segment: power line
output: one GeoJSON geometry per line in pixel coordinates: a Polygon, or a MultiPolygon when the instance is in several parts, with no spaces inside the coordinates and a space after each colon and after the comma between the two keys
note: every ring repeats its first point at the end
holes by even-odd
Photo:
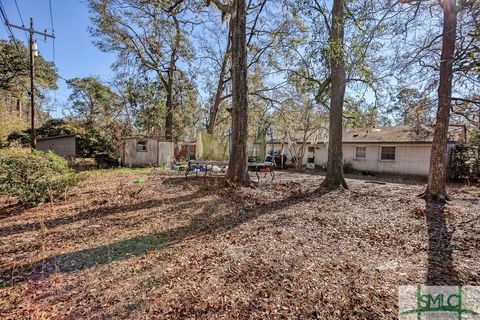
{"type": "Polygon", "coordinates": [[[53,60],[54,65],[56,65],[56,52],[55,41],[55,37],[52,41],[53,60]]]}
{"type": "Polygon", "coordinates": [[[1,14],[4,20],[8,20],[5,13],[3,6],[3,4],[0,0],[0,8],[1,14]]]}
{"type": "MultiPolygon", "coordinates": [[[[13,34],[13,32],[8,24],[8,18],[5,10],[3,4],[4,3],[0,0],[0,13],[5,26],[6,30],[11,36],[15,44],[16,48],[19,53],[19,56],[23,61],[23,57],[13,34]]],[[[17,78],[18,83],[26,90],[28,94],[31,94],[30,90],[26,87],[24,83],[20,81],[20,77],[17,73],[12,67],[9,63],[6,57],[0,51],[0,54],[4,62],[13,74],[14,77],[17,78]]]]}
{"type": "MultiPolygon", "coordinates": [[[[53,17],[53,13],[51,0],[49,0],[50,20],[51,24],[52,34],[47,34],[47,31],[44,32],[36,31],[33,26],[33,19],[30,17],[30,28],[25,27],[22,15],[16,0],[15,1],[16,8],[20,18],[22,25],[20,26],[10,23],[5,9],[2,0],[0,0],[0,14],[6,28],[8,34],[10,34],[12,39],[19,54],[20,59],[23,60],[24,57],[21,52],[14,34],[11,27],[24,31],[26,35],[28,31],[27,41],[29,42],[30,54],[30,91],[23,83],[19,82],[27,91],[30,95],[31,101],[31,124],[32,132],[31,145],[34,150],[36,146],[35,113],[35,104],[34,67],[35,49],[33,48],[35,43],[34,36],[39,35],[44,36],[46,41],[47,38],[55,39],[54,32],[53,17]]],[[[18,80],[19,77],[2,54],[3,59],[8,67],[13,73],[14,77],[18,80]]],[[[55,66],[55,44],[53,40],[53,62],[55,66]]],[[[55,100],[56,98],[56,90],[55,92],[55,100]]],[[[58,75],[62,79],[64,79],[58,75]]]]}
{"type": "MultiPolygon", "coordinates": [[[[50,18],[52,34],[53,36],[55,32],[54,28],[53,15],[52,4],[51,0],[49,0],[49,4],[50,18]]],[[[54,37],[52,43],[53,57],[53,61],[55,65],[55,38],[54,37]]]]}
{"type": "MultiPolygon", "coordinates": [[[[17,0],[14,0],[17,11],[21,21],[23,27],[25,26],[23,18],[17,2],[17,0]]],[[[28,41],[28,36],[26,31],[24,31],[27,41],[28,41]]]]}
{"type": "Polygon", "coordinates": [[[1,14],[7,33],[9,33],[14,43],[20,57],[27,66],[29,61],[25,61],[22,53],[19,46],[16,38],[11,28],[6,11],[4,8],[2,0],[0,0],[0,10],[1,14]]]}
{"type": "Polygon", "coordinates": [[[57,77],[62,80],[66,82],[70,81],[66,79],[58,74],[57,73],[57,77]]]}
{"type": "Polygon", "coordinates": [[[37,53],[34,40],[34,35],[40,35],[45,37],[45,39],[50,38],[55,38],[54,34],[47,34],[45,30],[45,32],[37,31],[34,29],[33,20],[34,19],[30,18],[30,28],[25,28],[27,27],[15,25],[8,22],[6,23],[9,28],[15,28],[21,30],[28,31],[29,35],[29,42],[30,64],[30,86],[31,110],[31,127],[32,131],[31,140],[31,148],[34,149],[36,148],[36,138],[35,115],[35,87],[34,83],[35,75],[35,57],[37,53]]]}
{"type": "MultiPolygon", "coordinates": [[[[12,39],[18,52],[20,59],[28,66],[28,62],[23,59],[25,58],[20,49],[17,41],[11,28],[7,14],[2,0],[0,0],[0,15],[4,23],[5,29],[12,39]]],[[[20,29],[24,31],[27,36],[27,42],[28,40],[28,36],[27,29],[24,23],[23,17],[19,8],[17,0],[13,0],[15,1],[16,8],[22,24],[20,29]]],[[[52,31],[53,34],[53,12],[52,7],[51,0],[49,0],[50,15],[50,19],[52,31]]],[[[5,56],[2,55],[2,57],[8,67],[16,77],[19,77],[17,73],[16,73],[8,62],[5,56]]],[[[53,38],[53,61],[55,65],[55,38],[53,38]]],[[[27,91],[30,95],[30,89],[29,91],[22,82],[22,85],[27,91]]],[[[68,81],[63,78],[58,75],[58,77],[66,81],[68,81]]],[[[40,34],[45,35],[44,32],[40,34]]]]}
{"type": "Polygon", "coordinates": [[[9,33],[11,37],[15,40],[15,37],[12,30],[11,29],[9,25],[9,20],[5,9],[4,8],[2,0],[0,0],[0,9],[3,21],[4,21],[7,31],[7,33],[9,33]]]}
{"type": "MultiPolygon", "coordinates": [[[[49,4],[50,16],[51,23],[52,33],[54,33],[54,28],[53,24],[54,25],[53,21],[52,6],[51,0],[49,0],[49,4]]],[[[16,0],[15,1],[16,3],[16,0]]]]}
{"type": "MultiPolygon", "coordinates": [[[[55,31],[54,30],[53,15],[52,4],[51,0],[49,0],[50,21],[51,23],[52,35],[55,31]]],[[[56,53],[55,42],[55,38],[54,37],[52,43],[52,47],[53,63],[55,67],[56,65],[56,53]]],[[[56,103],[57,99],[57,90],[55,90],[54,93],[54,100],[56,103]]],[[[57,74],[57,77],[61,78],[60,75],[57,74]]]]}

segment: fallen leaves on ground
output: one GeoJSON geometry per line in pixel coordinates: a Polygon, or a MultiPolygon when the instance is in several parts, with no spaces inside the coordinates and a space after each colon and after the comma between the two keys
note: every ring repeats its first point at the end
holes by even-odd
{"type": "MultiPolygon", "coordinates": [[[[370,183],[353,176],[348,181],[351,189],[328,192],[317,189],[323,178],[316,174],[279,172],[273,184],[264,179],[257,188],[229,189],[220,177],[189,179],[165,172],[91,174],[86,184],[66,201],[25,210],[8,203],[0,206],[0,314],[1,319],[154,319],[397,319],[397,291],[399,285],[424,283],[429,266],[428,235],[424,201],[416,198],[425,186],[416,182],[388,180],[386,184],[370,183]],[[139,177],[145,179],[143,184],[134,183],[139,177]]],[[[454,201],[445,208],[445,214],[452,237],[454,267],[463,283],[480,285],[480,263],[478,259],[480,244],[480,202],[477,189],[455,185],[450,188],[454,201]]]]}

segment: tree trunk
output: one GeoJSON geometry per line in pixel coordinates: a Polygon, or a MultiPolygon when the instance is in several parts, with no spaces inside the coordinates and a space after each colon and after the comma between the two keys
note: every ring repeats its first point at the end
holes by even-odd
{"type": "Polygon", "coordinates": [[[327,174],[322,186],[331,189],[343,187],[348,188],[343,175],[343,167],[342,136],[343,127],[342,122],[344,100],[346,84],[346,79],[344,61],[344,49],[343,45],[344,37],[344,0],[333,0],[332,19],[330,40],[331,88],[331,98],[329,120],[329,138],[328,151],[327,174]]]}
{"type": "Polygon", "coordinates": [[[166,88],[167,92],[166,103],[166,108],[165,129],[165,139],[168,140],[172,140],[173,138],[173,72],[169,76],[167,81],[168,83],[166,88]]]}
{"type": "Polygon", "coordinates": [[[454,57],[457,19],[457,14],[455,6],[456,0],[448,0],[443,2],[444,17],[442,50],[440,66],[440,77],[438,91],[438,107],[431,154],[428,184],[425,196],[429,198],[441,200],[448,199],[445,183],[446,176],[447,152],[447,144],[452,90],[452,66],[454,57]]]}
{"type": "Polygon", "coordinates": [[[305,146],[306,142],[304,139],[302,142],[302,145],[296,154],[296,160],[297,158],[296,166],[296,170],[300,172],[303,171],[303,163],[305,151],[305,146]]]}
{"type": "Polygon", "coordinates": [[[232,36],[232,101],[233,105],[232,116],[232,147],[228,169],[226,175],[227,182],[235,184],[249,184],[250,180],[247,169],[247,146],[248,124],[247,79],[247,62],[246,39],[246,13],[245,0],[234,0],[231,20],[232,36]]]}
{"type": "Polygon", "coordinates": [[[173,95],[174,75],[176,68],[176,63],[178,58],[177,54],[180,43],[180,34],[181,34],[179,22],[176,16],[174,14],[172,17],[176,31],[176,35],[174,45],[171,52],[167,77],[166,84],[164,81],[165,88],[167,92],[166,103],[166,107],[165,132],[165,140],[173,140],[173,122],[174,102],[173,95]]]}
{"type": "Polygon", "coordinates": [[[221,101],[222,101],[222,95],[224,90],[225,78],[226,71],[230,50],[230,29],[229,27],[227,44],[223,58],[219,77],[217,87],[216,93],[214,99],[209,115],[209,119],[207,127],[207,133],[212,134],[214,133],[214,129],[216,124],[216,119],[221,101]]]}

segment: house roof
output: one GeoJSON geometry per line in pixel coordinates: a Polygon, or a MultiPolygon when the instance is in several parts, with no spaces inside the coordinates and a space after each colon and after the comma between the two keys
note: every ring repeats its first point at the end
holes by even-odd
{"type": "Polygon", "coordinates": [[[66,135],[55,136],[45,137],[38,137],[37,140],[38,141],[53,139],[58,139],[67,138],[76,137],[76,135],[74,134],[70,134],[66,135]]]}
{"type": "MultiPolygon", "coordinates": [[[[407,143],[428,144],[432,143],[434,128],[432,127],[427,127],[417,128],[410,126],[394,126],[390,127],[375,128],[363,129],[345,129],[343,135],[343,143],[407,143]]],[[[463,126],[450,126],[448,133],[448,142],[463,142],[465,138],[465,130],[463,126]]]]}
{"type": "MultiPolygon", "coordinates": [[[[372,144],[379,143],[402,144],[431,144],[433,140],[434,126],[426,126],[421,128],[417,128],[410,126],[392,126],[390,127],[351,129],[344,129],[343,134],[343,143],[350,144],[372,144]]],[[[448,138],[448,143],[460,143],[465,141],[465,130],[463,125],[452,125],[449,127],[448,138]]],[[[324,144],[328,143],[328,133],[324,132],[319,132],[312,135],[306,144],[324,144]]],[[[283,139],[274,136],[273,143],[282,143],[283,139]]],[[[301,140],[296,139],[293,143],[301,143],[301,140]]],[[[272,143],[271,139],[266,143],[272,143]]]]}
{"type": "MultiPolygon", "coordinates": [[[[279,130],[275,130],[273,136],[273,140],[270,135],[267,135],[267,143],[271,144],[272,143],[279,144],[286,143],[290,140],[293,143],[302,143],[304,134],[306,134],[300,130],[290,130],[288,136],[283,131],[279,130]]],[[[306,135],[308,136],[306,143],[309,144],[322,143],[326,140],[328,140],[328,130],[323,128],[312,131],[308,131],[306,135]]]]}
{"type": "Polygon", "coordinates": [[[127,140],[154,140],[160,142],[170,142],[173,140],[168,140],[160,138],[150,137],[148,136],[139,135],[135,136],[126,136],[122,137],[122,140],[126,141],[127,140]]]}

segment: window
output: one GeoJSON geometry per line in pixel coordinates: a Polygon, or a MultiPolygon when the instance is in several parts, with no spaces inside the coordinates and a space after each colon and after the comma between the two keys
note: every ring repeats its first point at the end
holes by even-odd
{"type": "Polygon", "coordinates": [[[366,159],[366,147],[356,147],[355,158],[358,159],[366,159]]]}
{"type": "Polygon", "coordinates": [[[147,152],[147,141],[138,141],[136,147],[136,151],[139,152],[147,152]]]}
{"type": "Polygon", "coordinates": [[[381,150],[381,160],[395,160],[396,148],[394,147],[382,147],[381,150]]]}
{"type": "Polygon", "coordinates": [[[311,146],[309,146],[308,149],[307,159],[307,163],[315,163],[315,147],[311,146]]]}

